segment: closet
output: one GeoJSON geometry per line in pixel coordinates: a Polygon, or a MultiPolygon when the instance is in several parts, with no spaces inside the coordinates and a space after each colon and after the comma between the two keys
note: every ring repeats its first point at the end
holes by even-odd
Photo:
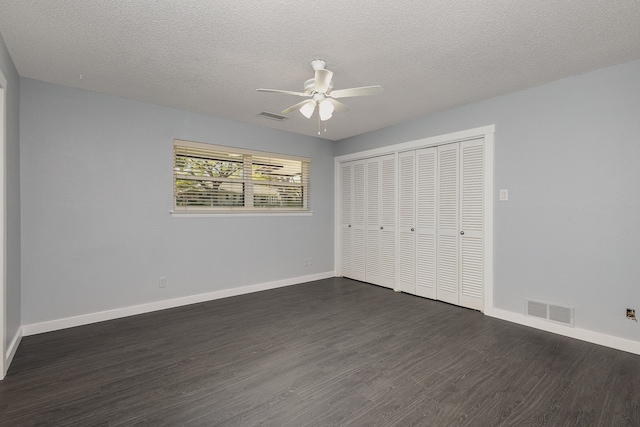
{"type": "Polygon", "coordinates": [[[421,296],[479,310],[484,309],[484,176],[485,158],[483,137],[469,140],[415,149],[367,159],[340,163],[341,217],[341,275],[421,296]]]}

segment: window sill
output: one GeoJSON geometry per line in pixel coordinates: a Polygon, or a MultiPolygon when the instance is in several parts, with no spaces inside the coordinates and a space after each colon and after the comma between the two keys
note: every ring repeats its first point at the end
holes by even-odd
{"type": "Polygon", "coordinates": [[[284,211],[280,212],[266,211],[244,212],[237,211],[201,212],[170,211],[170,215],[175,218],[185,218],[189,217],[193,218],[212,217],[258,217],[281,216],[312,216],[315,211],[284,211]]]}

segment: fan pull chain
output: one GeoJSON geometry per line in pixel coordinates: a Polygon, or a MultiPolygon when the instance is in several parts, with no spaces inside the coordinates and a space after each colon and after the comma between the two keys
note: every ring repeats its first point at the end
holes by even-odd
{"type": "Polygon", "coordinates": [[[318,111],[318,135],[322,134],[321,133],[321,124],[320,115],[318,111]]]}

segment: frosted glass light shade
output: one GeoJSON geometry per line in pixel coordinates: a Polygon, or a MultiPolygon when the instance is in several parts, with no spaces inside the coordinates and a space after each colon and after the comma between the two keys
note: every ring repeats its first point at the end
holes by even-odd
{"type": "Polygon", "coordinates": [[[319,103],[319,112],[321,121],[325,121],[331,118],[334,110],[334,106],[333,105],[328,99],[325,99],[319,103]]]}
{"type": "Polygon", "coordinates": [[[315,107],[316,103],[314,101],[310,100],[300,108],[300,112],[307,118],[309,119],[312,115],[315,109],[315,107]]]}

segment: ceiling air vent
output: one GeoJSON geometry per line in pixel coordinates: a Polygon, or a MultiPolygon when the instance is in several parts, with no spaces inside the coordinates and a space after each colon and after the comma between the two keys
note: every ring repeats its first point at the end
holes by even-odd
{"type": "Polygon", "coordinates": [[[258,114],[258,117],[279,121],[283,121],[289,118],[286,116],[268,112],[262,112],[258,114]]]}

